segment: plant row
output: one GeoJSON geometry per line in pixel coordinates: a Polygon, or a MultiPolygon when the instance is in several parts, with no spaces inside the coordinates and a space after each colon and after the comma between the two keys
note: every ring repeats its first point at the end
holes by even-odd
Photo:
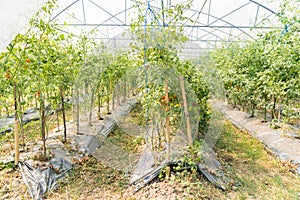
{"type": "Polygon", "coordinates": [[[299,119],[300,97],[300,56],[299,23],[295,22],[295,18],[282,17],[281,19],[284,24],[288,24],[284,30],[272,31],[263,34],[255,41],[249,42],[244,45],[232,44],[224,46],[212,53],[213,60],[222,77],[228,100],[234,107],[238,106],[243,109],[248,110],[252,117],[255,113],[264,115],[264,121],[268,118],[280,120],[283,119],[289,122],[299,119]]]}

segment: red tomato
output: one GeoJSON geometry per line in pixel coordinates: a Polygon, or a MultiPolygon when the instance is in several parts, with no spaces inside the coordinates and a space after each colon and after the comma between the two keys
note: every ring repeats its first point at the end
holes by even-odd
{"type": "Polygon", "coordinates": [[[5,76],[8,80],[9,79],[11,78],[10,74],[10,70],[7,70],[5,76]]]}

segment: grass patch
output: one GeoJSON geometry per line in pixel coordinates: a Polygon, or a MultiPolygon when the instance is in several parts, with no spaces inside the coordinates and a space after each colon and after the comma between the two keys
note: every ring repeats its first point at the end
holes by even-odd
{"type": "Polygon", "coordinates": [[[137,103],[135,107],[133,108],[129,114],[128,118],[129,120],[129,122],[136,124],[139,126],[143,127],[146,126],[146,122],[144,113],[141,103],[137,103]]]}
{"type": "Polygon", "coordinates": [[[142,137],[137,137],[129,135],[122,131],[121,129],[117,128],[116,130],[109,135],[109,140],[115,145],[122,148],[124,150],[133,153],[137,153],[141,152],[141,149],[145,143],[144,138],[142,137]]]}
{"type": "MultiPolygon", "coordinates": [[[[124,173],[104,165],[93,158],[88,158],[83,163],[76,165],[74,170],[64,179],[60,181],[57,188],[48,195],[47,199],[82,199],[86,200],[91,199],[159,199],[163,197],[170,199],[172,194],[181,199],[288,199],[300,199],[300,179],[290,172],[291,167],[290,163],[283,163],[273,157],[258,140],[254,139],[246,132],[241,131],[236,128],[230,123],[226,122],[222,133],[219,140],[215,146],[215,150],[223,166],[225,174],[229,179],[229,190],[225,191],[219,190],[210,183],[201,175],[194,171],[185,171],[179,174],[172,174],[169,180],[162,180],[156,179],[153,184],[147,186],[137,193],[126,193],[130,189],[128,176],[124,173]],[[152,193],[160,195],[155,198],[150,198],[152,193]]],[[[114,133],[110,134],[109,139],[113,144],[122,148],[126,151],[135,153],[140,152],[140,148],[144,143],[143,138],[139,138],[126,134],[119,129],[115,129],[114,133]]],[[[130,119],[138,125],[138,119],[142,119],[137,107],[136,109],[130,113],[130,119]]],[[[39,125],[37,122],[36,127],[31,126],[33,132],[39,125]]]]}
{"type": "Polygon", "coordinates": [[[67,176],[67,178],[61,180],[57,189],[53,191],[49,194],[47,199],[55,199],[59,198],[76,200],[77,199],[84,199],[88,196],[92,196],[95,189],[100,190],[104,192],[110,191],[111,194],[115,194],[119,193],[124,189],[125,189],[129,186],[128,182],[128,178],[124,174],[124,173],[103,165],[94,158],[88,158],[85,162],[80,165],[76,165],[75,169],[67,176]]]}
{"type": "MultiPolygon", "coordinates": [[[[41,124],[40,120],[36,120],[38,121],[32,121],[28,123],[23,126],[24,139],[25,147],[28,143],[32,143],[34,144],[37,142],[42,140],[41,135],[41,124]]],[[[0,156],[6,155],[10,150],[3,151],[2,149],[3,145],[8,144],[10,144],[12,150],[14,143],[14,131],[10,132],[0,135],[0,156]]],[[[56,120],[57,118],[56,114],[55,114],[48,116],[46,119],[46,123],[47,127],[46,128],[49,133],[53,129],[57,128],[57,124],[56,120]]],[[[72,110],[73,109],[69,108],[66,111],[66,120],[67,122],[71,120],[72,118],[72,110]]],[[[60,129],[63,129],[63,125],[62,114],[60,111],[59,115],[60,129]]],[[[23,141],[21,133],[19,133],[20,135],[20,148],[23,149],[23,141]]]]}
{"type": "MultiPolygon", "coordinates": [[[[118,199],[133,199],[148,198],[154,193],[168,198],[175,194],[180,199],[284,199],[299,199],[300,191],[300,180],[289,171],[291,166],[287,163],[282,163],[269,154],[261,143],[248,134],[237,129],[228,122],[225,125],[223,133],[215,148],[219,158],[223,165],[226,176],[229,177],[229,190],[223,191],[216,188],[201,175],[195,172],[184,172],[180,174],[172,175],[169,180],[162,180],[156,179],[153,184],[148,185],[136,194],[126,195],[128,184],[128,178],[123,173],[102,165],[93,158],[81,166],[77,166],[73,173],[68,177],[58,189],[52,193],[49,199],[56,199],[53,197],[67,197],[70,199],[91,199],[95,198],[108,199],[112,199],[115,197],[118,199]]],[[[122,146],[126,145],[134,147],[133,143],[129,144],[127,142],[132,140],[128,138],[126,143],[123,138],[124,134],[120,133],[115,134],[114,139],[116,143],[122,146]]]]}
{"type": "Polygon", "coordinates": [[[223,133],[216,146],[216,150],[228,176],[233,180],[232,185],[232,189],[224,194],[227,198],[229,194],[230,199],[295,199],[299,198],[300,186],[300,182],[299,178],[290,172],[291,166],[289,163],[283,163],[276,159],[265,149],[264,145],[257,140],[253,138],[247,133],[240,131],[228,122],[225,125],[223,133]]]}

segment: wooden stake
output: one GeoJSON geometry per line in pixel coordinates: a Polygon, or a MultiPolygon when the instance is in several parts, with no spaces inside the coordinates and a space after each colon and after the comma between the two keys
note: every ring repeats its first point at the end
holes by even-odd
{"type": "Polygon", "coordinates": [[[98,95],[98,120],[102,120],[103,118],[101,116],[101,97],[99,92],[98,95]]]}
{"type": "Polygon", "coordinates": [[[152,144],[152,148],[154,151],[157,146],[158,148],[157,143],[157,131],[158,133],[157,128],[157,123],[155,119],[153,121],[152,137],[153,141],[152,144]]]}
{"type": "Polygon", "coordinates": [[[66,119],[65,110],[64,95],[63,89],[64,88],[60,87],[61,102],[62,110],[63,122],[64,130],[63,128],[64,134],[64,142],[65,144],[67,140],[66,139],[66,130],[67,132],[66,123],[66,119]]]}
{"type": "Polygon", "coordinates": [[[127,95],[126,87],[127,87],[125,76],[123,82],[124,86],[123,84],[124,88],[123,87],[124,92],[124,99],[123,99],[125,102],[127,95]]]}
{"type": "Polygon", "coordinates": [[[165,95],[166,109],[165,107],[166,115],[165,121],[166,133],[166,138],[167,148],[166,146],[167,152],[167,159],[169,162],[170,158],[170,122],[169,109],[170,111],[169,105],[168,88],[168,80],[166,80],[165,83],[165,95]]]}
{"type": "Polygon", "coordinates": [[[89,121],[89,125],[92,126],[92,121],[93,107],[94,103],[95,89],[94,90],[93,88],[92,92],[91,96],[92,94],[91,99],[90,106],[89,121]]]}
{"type": "Polygon", "coordinates": [[[17,86],[15,81],[14,83],[13,91],[14,95],[14,104],[15,110],[14,127],[14,131],[15,147],[15,166],[17,166],[19,162],[19,153],[20,155],[19,148],[19,135],[18,118],[18,112],[17,95],[17,86]]]}
{"type": "Polygon", "coordinates": [[[79,90],[77,87],[76,92],[76,112],[77,110],[76,115],[76,123],[77,121],[76,126],[76,130],[77,134],[80,134],[80,129],[79,131],[80,127],[80,114],[79,99],[79,90]]]}
{"type": "Polygon", "coordinates": [[[25,139],[23,125],[23,108],[21,104],[21,97],[22,95],[20,90],[18,87],[18,98],[19,110],[21,114],[20,121],[19,135],[21,135],[22,142],[22,146],[21,144],[23,150],[25,150],[25,139]]]}
{"type": "Polygon", "coordinates": [[[43,146],[43,159],[46,159],[46,123],[45,106],[45,102],[43,94],[44,93],[40,93],[40,104],[41,120],[41,131],[43,146]]]}
{"type": "Polygon", "coordinates": [[[166,178],[165,176],[166,180],[170,180],[169,179],[171,175],[171,167],[170,166],[166,166],[166,178]]]}
{"type": "Polygon", "coordinates": [[[56,115],[57,128],[57,132],[61,131],[60,130],[59,121],[59,110],[58,112],[59,108],[57,108],[56,115]]]}
{"type": "Polygon", "coordinates": [[[106,92],[107,96],[107,114],[111,114],[110,111],[110,95],[108,89],[108,87],[106,92]]]}
{"type": "Polygon", "coordinates": [[[179,79],[180,79],[180,83],[182,92],[183,103],[184,105],[184,109],[186,120],[187,132],[189,145],[191,145],[193,140],[192,137],[191,129],[190,120],[189,114],[187,101],[184,82],[183,76],[180,76],[179,79]]]}
{"type": "Polygon", "coordinates": [[[114,87],[113,92],[112,96],[113,94],[112,99],[112,108],[114,111],[115,107],[115,97],[116,95],[115,88],[114,87]]]}

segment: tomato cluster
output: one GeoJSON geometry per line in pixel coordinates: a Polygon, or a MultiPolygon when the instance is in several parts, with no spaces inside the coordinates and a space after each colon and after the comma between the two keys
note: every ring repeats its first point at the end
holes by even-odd
{"type": "Polygon", "coordinates": [[[7,70],[5,76],[8,80],[9,79],[11,78],[10,74],[10,70],[7,70]]]}
{"type": "MultiPolygon", "coordinates": [[[[174,94],[175,95],[170,95],[168,98],[169,103],[172,103],[176,101],[177,100],[177,96],[174,94]]],[[[166,101],[166,97],[167,96],[163,95],[160,100],[160,103],[165,106],[167,105],[166,101]]]]}

